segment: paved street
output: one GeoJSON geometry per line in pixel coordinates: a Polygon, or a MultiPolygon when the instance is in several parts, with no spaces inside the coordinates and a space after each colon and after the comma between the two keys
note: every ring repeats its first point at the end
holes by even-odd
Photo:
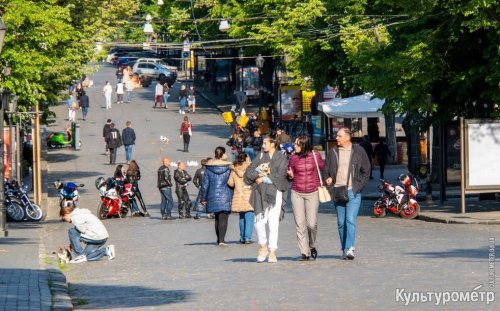
{"type": "MultiPolygon", "coordinates": [[[[164,221],[160,219],[159,205],[160,197],[156,187],[156,171],[160,164],[160,156],[167,155],[173,160],[200,160],[213,154],[214,147],[225,144],[230,132],[229,127],[224,124],[217,110],[199,97],[197,114],[186,114],[193,123],[193,135],[189,153],[181,153],[182,143],[178,134],[182,116],[178,114],[177,94],[180,84],[176,84],[167,110],[152,109],[154,85],[136,91],[133,104],[113,105],[112,110],[105,110],[101,91],[105,80],[115,81],[113,66],[103,65],[93,77],[95,84],[90,90],[91,107],[87,121],[80,121],[82,136],[82,151],[52,150],[46,153],[48,175],[44,182],[49,183],[58,179],[86,184],[81,191],[81,205],[95,212],[100,198],[93,182],[98,176],[111,176],[116,167],[106,164],[110,161],[104,154],[102,126],[109,117],[121,131],[127,119],[131,121],[138,137],[133,156],[138,160],[142,175],[140,186],[152,218],[109,219],[104,222],[111,236],[109,243],[116,245],[116,260],[61,266],[69,282],[72,301],[75,309],[100,310],[315,310],[497,310],[499,302],[449,302],[444,306],[435,306],[433,302],[410,302],[407,307],[396,295],[397,289],[404,289],[404,293],[469,291],[483,284],[477,291],[488,291],[489,253],[492,238],[500,243],[500,227],[479,225],[453,225],[401,219],[391,216],[377,220],[370,216],[370,201],[365,201],[358,221],[357,256],[354,261],[341,261],[336,226],[336,217],[331,204],[321,205],[318,226],[318,259],[314,262],[299,262],[293,217],[289,206],[284,220],[281,224],[277,264],[256,264],[257,245],[239,245],[237,215],[231,215],[227,237],[228,247],[216,247],[213,221],[209,219],[164,221]],[[160,135],[170,137],[169,144],[161,144],[160,135]]],[[[50,265],[57,267],[52,252],[60,246],[68,244],[67,231],[70,225],[56,221],[49,221],[39,230],[50,265]]],[[[66,108],[62,105],[55,108],[59,120],[47,131],[62,131],[67,118],[66,108]]],[[[49,218],[58,214],[57,198],[50,191],[49,218]]],[[[123,147],[118,152],[117,162],[125,163],[123,147]]],[[[191,184],[189,191],[193,200],[197,192],[191,184]]],[[[193,175],[196,168],[188,166],[188,172],[193,175]]]]}

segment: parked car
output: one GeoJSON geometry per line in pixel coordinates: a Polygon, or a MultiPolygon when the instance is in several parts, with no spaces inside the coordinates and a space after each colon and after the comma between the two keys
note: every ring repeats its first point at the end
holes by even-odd
{"type": "Polygon", "coordinates": [[[170,65],[162,59],[158,58],[140,58],[135,62],[144,62],[153,63],[157,63],[162,65],[168,69],[177,72],[177,67],[175,66],[170,65]]]}
{"type": "Polygon", "coordinates": [[[158,63],[142,62],[136,62],[133,67],[132,72],[140,76],[144,75],[149,76],[162,82],[167,82],[169,86],[173,85],[178,77],[176,72],[165,67],[158,63]]]}
{"type": "Polygon", "coordinates": [[[128,55],[130,53],[137,53],[142,51],[137,48],[123,47],[115,47],[111,49],[110,49],[106,58],[106,62],[110,64],[116,64],[117,58],[119,57],[128,55]]]}

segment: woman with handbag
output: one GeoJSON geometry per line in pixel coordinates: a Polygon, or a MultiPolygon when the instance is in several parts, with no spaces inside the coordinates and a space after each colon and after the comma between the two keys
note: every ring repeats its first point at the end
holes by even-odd
{"type": "Polygon", "coordinates": [[[240,243],[243,244],[249,244],[253,243],[252,239],[254,218],[254,210],[249,201],[251,193],[251,186],[245,184],[243,178],[246,170],[251,163],[250,158],[247,153],[240,153],[237,157],[236,161],[234,161],[231,173],[228,182],[229,186],[234,189],[232,201],[232,212],[239,213],[240,243]]]}
{"type": "Polygon", "coordinates": [[[301,256],[300,261],[308,261],[311,257],[314,261],[317,256],[317,251],[315,246],[317,230],[317,218],[320,200],[318,188],[322,186],[320,172],[324,167],[324,162],[319,152],[313,150],[309,137],[301,134],[295,141],[295,153],[290,156],[288,168],[288,176],[292,181],[291,199],[293,212],[295,221],[298,245],[301,252],[301,256]]]}
{"type": "Polygon", "coordinates": [[[187,116],[185,116],[180,128],[180,136],[183,141],[184,145],[184,147],[183,151],[185,152],[189,152],[189,147],[190,139],[192,135],[192,125],[187,116]]]}

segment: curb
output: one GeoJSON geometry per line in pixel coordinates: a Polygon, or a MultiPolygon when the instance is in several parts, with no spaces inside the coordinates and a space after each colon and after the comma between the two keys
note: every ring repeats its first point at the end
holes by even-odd
{"type": "Polygon", "coordinates": [[[426,213],[423,213],[419,214],[418,219],[423,221],[450,224],[471,224],[492,225],[500,225],[500,220],[487,220],[459,219],[455,219],[447,217],[443,217],[433,216],[426,213]]]}
{"type": "Polygon", "coordinates": [[[58,311],[62,311],[73,310],[73,305],[70,298],[69,293],[69,289],[68,284],[64,275],[60,270],[56,269],[48,269],[49,275],[50,289],[52,296],[52,305],[51,310],[58,311]]]}

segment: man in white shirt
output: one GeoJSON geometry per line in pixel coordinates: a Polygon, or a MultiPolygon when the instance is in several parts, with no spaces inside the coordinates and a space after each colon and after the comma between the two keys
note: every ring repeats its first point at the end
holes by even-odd
{"type": "Polygon", "coordinates": [[[157,103],[158,104],[160,109],[163,108],[163,86],[158,80],[155,89],[155,103],[153,107],[153,108],[157,108],[157,103]]]}

